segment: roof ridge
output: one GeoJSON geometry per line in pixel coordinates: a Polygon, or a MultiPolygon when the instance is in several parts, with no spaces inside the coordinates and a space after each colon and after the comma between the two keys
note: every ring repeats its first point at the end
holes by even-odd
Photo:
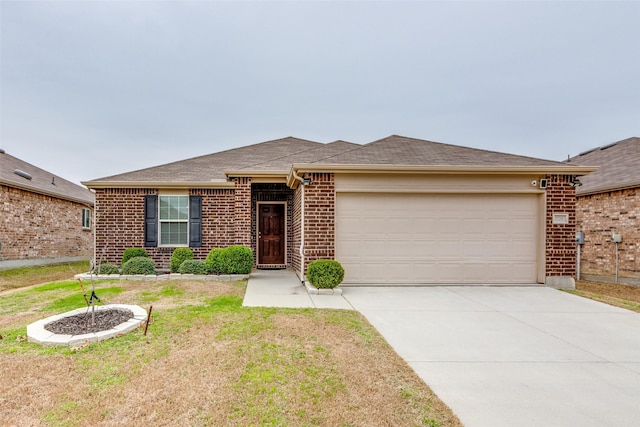
{"type": "Polygon", "coordinates": [[[338,140],[333,142],[344,142],[355,145],[352,149],[346,150],[342,152],[324,157],[316,160],[310,163],[319,163],[319,162],[339,156],[342,156],[347,153],[364,148],[367,144],[362,145],[362,144],[353,143],[348,141],[347,141],[338,140]]]}
{"type": "MultiPolygon", "coordinates": [[[[248,165],[242,167],[241,170],[245,170],[255,166],[272,162],[275,160],[280,160],[295,154],[308,153],[308,152],[323,148],[327,146],[332,143],[322,143],[315,141],[308,140],[304,140],[299,138],[292,137],[282,138],[283,139],[291,138],[298,139],[308,142],[314,142],[322,146],[315,146],[315,147],[300,151],[296,151],[295,153],[289,153],[281,156],[268,159],[263,161],[248,165]]],[[[259,143],[254,145],[260,145],[259,143]]],[[[277,139],[273,141],[278,141],[277,139]]],[[[271,140],[267,142],[272,142],[271,140]]]]}

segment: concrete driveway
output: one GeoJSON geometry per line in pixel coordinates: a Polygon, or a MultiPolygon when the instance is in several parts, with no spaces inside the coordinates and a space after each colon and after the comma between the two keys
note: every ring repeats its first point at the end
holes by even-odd
{"type": "Polygon", "coordinates": [[[375,326],[400,355],[453,411],[467,427],[495,426],[640,426],[640,314],[606,305],[542,286],[521,287],[445,286],[439,287],[345,287],[343,296],[375,326]]]}

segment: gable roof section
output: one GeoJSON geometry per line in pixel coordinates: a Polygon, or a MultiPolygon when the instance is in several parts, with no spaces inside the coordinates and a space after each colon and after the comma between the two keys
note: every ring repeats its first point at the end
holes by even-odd
{"type": "Polygon", "coordinates": [[[587,151],[569,159],[567,164],[578,165],[599,166],[598,170],[580,179],[583,185],[577,188],[577,196],[629,188],[640,187],[640,138],[632,137],[587,151]]]}
{"type": "Polygon", "coordinates": [[[125,183],[129,182],[146,183],[160,182],[164,183],[215,182],[222,182],[228,180],[224,170],[238,170],[265,163],[274,162],[278,159],[316,149],[326,144],[291,137],[287,137],[201,156],[157,166],[89,181],[85,184],[94,185],[104,183],[125,183]]]}
{"type": "Polygon", "coordinates": [[[36,193],[92,206],[94,203],[94,196],[92,192],[83,187],[62,178],[6,153],[0,152],[0,184],[36,193]],[[16,170],[26,172],[33,179],[28,179],[15,173],[16,170]]]}
{"type": "Polygon", "coordinates": [[[361,146],[360,148],[325,159],[321,163],[330,164],[385,165],[420,165],[443,166],[559,166],[560,162],[551,161],[516,155],[478,149],[394,135],[361,146]]]}
{"type": "Polygon", "coordinates": [[[449,172],[457,173],[465,171],[480,172],[548,172],[578,174],[587,173],[595,168],[570,165],[565,163],[457,146],[394,135],[365,145],[341,141],[326,144],[290,137],[233,149],[82,183],[91,188],[146,186],[179,187],[192,186],[233,187],[233,183],[228,181],[228,177],[245,176],[285,179],[290,185],[297,171],[378,171],[449,172]]]}

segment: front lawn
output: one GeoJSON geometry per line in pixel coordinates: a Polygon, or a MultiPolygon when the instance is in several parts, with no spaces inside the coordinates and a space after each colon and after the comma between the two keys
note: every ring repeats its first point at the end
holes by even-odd
{"type": "MultiPolygon", "coordinates": [[[[0,371],[2,375],[2,392],[0,396],[0,425],[82,426],[87,425],[164,426],[188,425],[193,426],[250,425],[283,426],[460,426],[460,422],[390,347],[371,325],[357,312],[334,310],[247,308],[241,306],[246,282],[218,283],[199,281],[145,282],[100,282],[95,291],[104,303],[138,304],[147,309],[153,304],[153,320],[145,337],[141,329],[124,336],[77,349],[42,347],[25,341],[26,325],[38,319],[85,305],[78,282],[71,280],[0,294],[0,371]]],[[[86,291],[92,285],[84,281],[86,291]]]]}

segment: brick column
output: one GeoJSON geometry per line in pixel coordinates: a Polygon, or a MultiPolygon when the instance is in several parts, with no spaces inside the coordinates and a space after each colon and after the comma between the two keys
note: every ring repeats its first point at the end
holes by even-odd
{"type": "Polygon", "coordinates": [[[235,219],[235,238],[236,244],[251,247],[251,177],[238,177],[234,178],[235,186],[235,203],[234,207],[235,219]]]}
{"type": "Polygon", "coordinates": [[[335,253],[335,194],[334,175],[331,173],[313,173],[308,175],[312,179],[312,184],[305,187],[304,201],[305,201],[304,237],[305,271],[309,263],[317,259],[334,259],[335,253]]]}
{"type": "Polygon", "coordinates": [[[576,245],[575,241],[576,221],[576,202],[575,189],[569,185],[574,177],[570,175],[547,175],[548,184],[546,192],[546,229],[545,244],[546,266],[545,276],[547,285],[563,288],[575,288],[574,277],[576,273],[576,245]],[[568,214],[568,220],[566,224],[554,223],[554,214],[568,214]]]}

